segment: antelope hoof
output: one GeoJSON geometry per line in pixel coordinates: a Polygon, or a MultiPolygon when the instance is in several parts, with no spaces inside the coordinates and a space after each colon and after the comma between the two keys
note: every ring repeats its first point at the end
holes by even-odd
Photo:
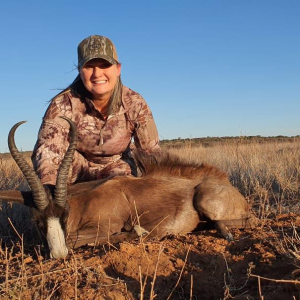
{"type": "Polygon", "coordinates": [[[149,234],[150,233],[139,225],[135,225],[133,228],[138,236],[141,237],[142,237],[149,234]]]}
{"type": "Polygon", "coordinates": [[[226,235],[225,239],[229,242],[233,241],[234,240],[233,236],[230,232],[226,235]]]}

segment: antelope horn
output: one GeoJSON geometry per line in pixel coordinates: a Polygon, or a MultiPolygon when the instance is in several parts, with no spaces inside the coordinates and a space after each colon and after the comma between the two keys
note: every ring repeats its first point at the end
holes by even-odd
{"type": "Polygon", "coordinates": [[[10,152],[13,158],[22,172],[26,179],[29,185],[32,192],[34,202],[38,209],[40,211],[44,210],[47,206],[49,202],[46,193],[42,184],[40,180],[35,172],[32,168],[27,162],[23,156],[18,150],[15,144],[14,136],[17,128],[22,124],[27,121],[21,121],[14,125],[11,129],[8,136],[8,144],[10,152]]]}
{"type": "Polygon", "coordinates": [[[68,175],[69,171],[73,158],[77,145],[78,135],[76,126],[73,121],[72,121],[66,117],[60,117],[64,119],[70,124],[70,141],[69,146],[61,164],[58,173],[55,189],[54,195],[56,203],[61,207],[65,207],[67,199],[67,191],[68,175]]]}

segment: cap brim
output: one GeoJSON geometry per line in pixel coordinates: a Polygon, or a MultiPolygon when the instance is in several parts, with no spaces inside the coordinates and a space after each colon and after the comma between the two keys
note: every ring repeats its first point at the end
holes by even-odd
{"type": "Polygon", "coordinates": [[[108,56],[103,55],[100,54],[96,55],[90,56],[86,58],[80,62],[79,61],[78,68],[80,69],[89,61],[93,59],[97,59],[98,58],[103,59],[112,64],[114,64],[119,63],[116,60],[108,56]]]}

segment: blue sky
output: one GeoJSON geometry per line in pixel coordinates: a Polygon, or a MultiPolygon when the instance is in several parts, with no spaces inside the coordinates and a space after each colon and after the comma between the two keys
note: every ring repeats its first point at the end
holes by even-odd
{"type": "Polygon", "coordinates": [[[147,101],[154,115],[161,139],[189,138],[216,136],[260,135],[265,136],[288,135],[300,135],[300,0],[199,0],[105,1],[62,1],[12,0],[2,2],[0,13],[0,30],[1,42],[0,53],[2,69],[0,73],[1,91],[0,152],[7,152],[7,134],[12,125],[21,120],[28,120],[26,124],[19,128],[16,137],[17,146],[23,150],[32,150],[43,115],[47,107],[47,102],[61,89],[67,86],[76,76],[77,44],[88,35],[97,34],[107,36],[115,43],[122,66],[122,80],[125,85],[140,93],[147,101]]]}

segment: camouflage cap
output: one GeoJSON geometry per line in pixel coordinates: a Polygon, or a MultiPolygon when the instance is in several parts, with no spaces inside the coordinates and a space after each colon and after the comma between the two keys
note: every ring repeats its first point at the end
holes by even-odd
{"type": "Polygon", "coordinates": [[[114,45],[111,40],[103,36],[93,35],[88,37],[81,41],[77,48],[78,54],[78,69],[80,70],[84,65],[84,64],[92,59],[99,58],[105,59],[107,61],[112,64],[118,63],[118,59],[116,49],[114,45]]]}

